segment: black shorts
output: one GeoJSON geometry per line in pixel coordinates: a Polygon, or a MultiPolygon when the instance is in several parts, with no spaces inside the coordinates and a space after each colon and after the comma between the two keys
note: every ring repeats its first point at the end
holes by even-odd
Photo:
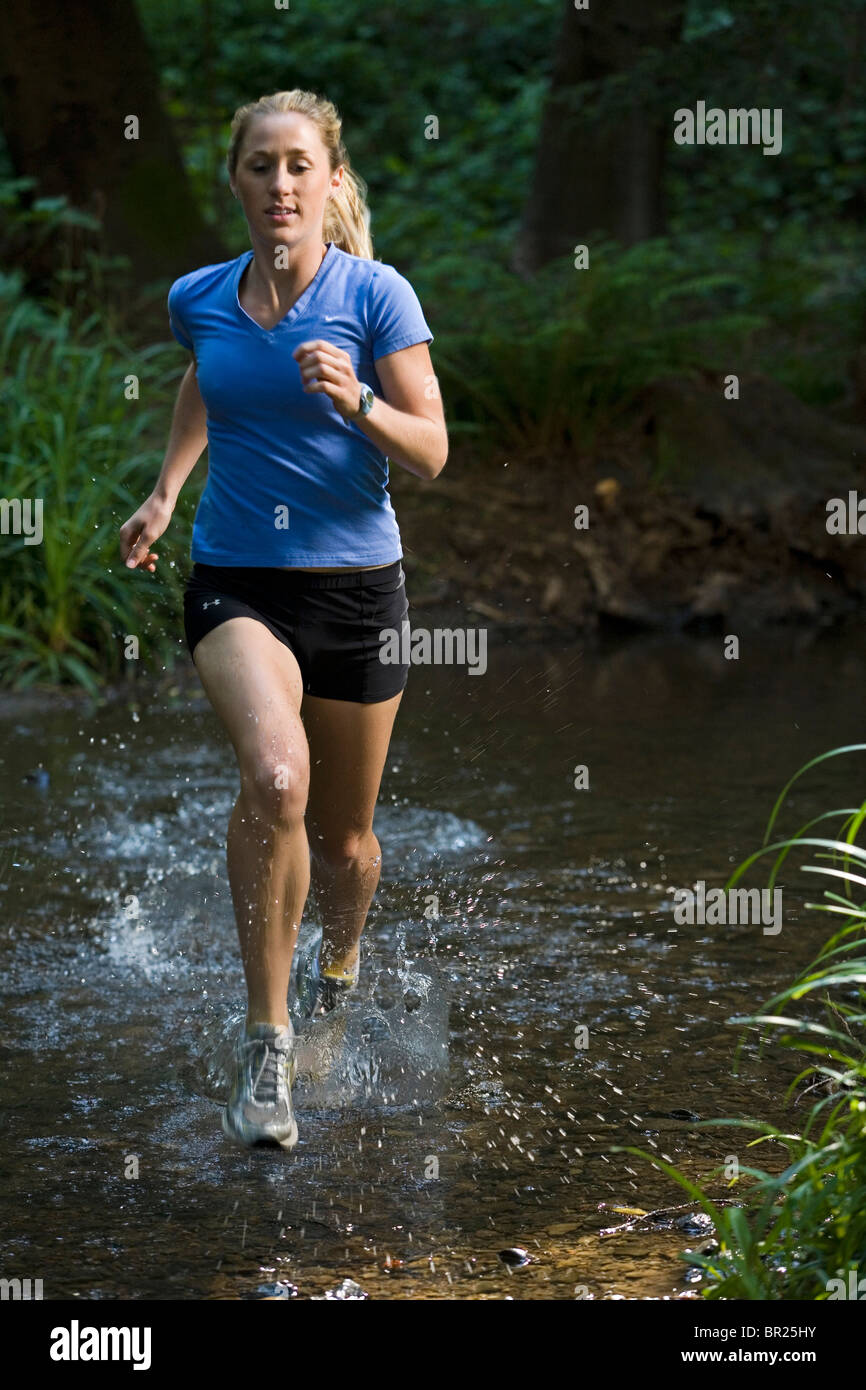
{"type": "Polygon", "coordinates": [[[259,620],[294,653],[299,665],[306,695],[364,703],[381,702],[399,693],[407,684],[409,663],[392,662],[381,657],[407,655],[408,642],[382,639],[382,630],[401,635],[408,613],[404,573],[400,559],[383,568],[329,573],[262,567],[227,567],[195,563],[184,593],[184,628],[190,655],[201,638],[227,619],[243,616],[259,620]]]}

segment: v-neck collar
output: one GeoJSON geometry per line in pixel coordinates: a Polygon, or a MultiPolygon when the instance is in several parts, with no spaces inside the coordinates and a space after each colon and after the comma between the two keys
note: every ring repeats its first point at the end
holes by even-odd
{"type": "Polygon", "coordinates": [[[286,314],[272,328],[265,328],[254,319],[243,307],[240,303],[238,290],[243,274],[253,259],[254,253],[252,249],[242,254],[238,259],[238,267],[234,277],[232,293],[237,310],[243,320],[250,328],[267,337],[287,327],[292,326],[297,319],[305,313],[330,271],[336,259],[336,245],[332,242],[328,242],[326,252],[313,278],[286,314]]]}

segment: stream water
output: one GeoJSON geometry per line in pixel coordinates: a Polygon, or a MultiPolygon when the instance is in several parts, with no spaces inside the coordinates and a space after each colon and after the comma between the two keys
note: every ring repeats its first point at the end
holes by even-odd
{"type": "MultiPolygon", "coordinates": [[[[695,1128],[697,1117],[798,1115],[783,1104],[791,1059],[750,1049],[732,1074],[737,1033],[725,1020],[756,1007],[813,957],[827,922],[804,907],[820,886],[790,875],[782,931],[766,935],[759,925],[676,926],[672,893],[701,879],[716,886],[760,842],[776,793],[806,758],[862,737],[863,645],[846,634],[784,631],[747,638],[740,661],[725,661],[720,638],[657,637],[547,645],[490,641],[483,677],[456,667],[414,667],[395,730],[376,818],[384,871],[364,939],[363,989],[342,1020],[308,1041],[294,1095],[301,1139],[293,1152],[236,1150],[219,1129],[228,1051],[243,1008],[242,980],[224,864],[224,833],[237,782],[232,753],[192,675],[156,697],[144,682],[94,711],[33,699],[2,708],[2,1095],[0,1275],[43,1279],[44,1298],[125,1299],[349,1298],[683,1298],[694,1294],[679,1252],[706,1236],[682,1190],[644,1160],[614,1149],[629,1144],[668,1156],[694,1177],[746,1148],[730,1129],[695,1128]],[[576,766],[587,765],[589,788],[575,789],[576,766]]],[[[780,829],[789,833],[819,811],[860,801],[861,754],[832,760],[804,778],[780,829]]],[[[303,932],[316,923],[312,899],[303,932]]]]}

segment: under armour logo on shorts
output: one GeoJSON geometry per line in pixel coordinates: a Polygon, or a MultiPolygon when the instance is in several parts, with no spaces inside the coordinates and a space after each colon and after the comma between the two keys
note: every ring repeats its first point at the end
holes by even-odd
{"type": "Polygon", "coordinates": [[[214,606],[219,605],[220,599],[218,598],[210,602],[204,602],[202,606],[203,611],[207,609],[210,606],[214,606]]]}

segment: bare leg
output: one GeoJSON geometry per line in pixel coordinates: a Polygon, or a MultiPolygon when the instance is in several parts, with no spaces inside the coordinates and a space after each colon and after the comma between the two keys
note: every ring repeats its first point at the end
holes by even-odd
{"type": "Polygon", "coordinates": [[[380,876],[381,848],[372,828],[373,814],[397,709],[403,693],[374,705],[304,696],[302,711],[310,752],[310,785],[306,818],[316,899],[322,920],[323,936],[321,969],[335,975],[349,974],[358,956],[358,944],[380,876]]]}
{"type": "Polygon", "coordinates": [[[309,784],[309,757],[305,731],[299,715],[303,681],[294,654],[257,620],[241,617],[221,624],[198,642],[193,658],[206,692],[232,741],[240,769],[241,789],[228,826],[227,863],[248,993],[247,1022],[288,1023],[287,996],[292,957],[310,882],[310,858],[304,820],[309,784]]]}

